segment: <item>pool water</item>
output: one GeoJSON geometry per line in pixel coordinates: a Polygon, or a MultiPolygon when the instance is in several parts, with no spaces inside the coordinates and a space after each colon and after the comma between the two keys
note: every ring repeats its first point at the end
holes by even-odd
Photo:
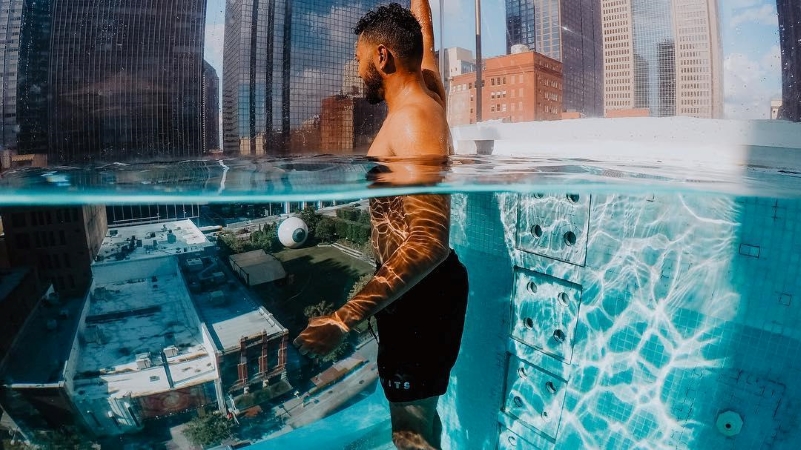
{"type": "MultiPolygon", "coordinates": [[[[351,201],[375,196],[432,192],[452,194],[451,244],[470,273],[470,297],[462,348],[446,395],[440,399],[444,449],[646,448],[801,448],[798,421],[801,391],[794,382],[801,367],[801,178],[781,167],[747,166],[736,174],[707,167],[690,170],[663,164],[608,163],[597,160],[472,155],[455,157],[435,185],[392,187],[369,181],[365,175],[377,162],[361,158],[310,157],[293,159],[196,161],[26,170],[4,174],[0,181],[6,239],[13,246],[14,212],[52,211],[89,204],[126,206],[156,204],[183,205],[160,211],[153,234],[128,254],[94,262],[91,294],[53,304],[43,300],[33,316],[63,315],[53,330],[47,321],[29,320],[2,365],[3,410],[31,440],[44,417],[73,421],[96,434],[80,438],[114,448],[179,448],[187,442],[182,432],[200,409],[208,416],[221,405],[237,412],[230,443],[258,449],[392,449],[387,402],[375,381],[374,344],[366,335],[338,360],[314,367],[285,344],[285,373],[263,387],[293,386],[274,397],[242,403],[242,397],[260,392],[261,384],[248,393],[221,380],[245,376],[226,360],[227,339],[239,343],[235,328],[246,314],[269,314],[276,329],[287,328],[290,343],[298,329],[287,316],[288,304],[267,300],[290,292],[306,306],[319,302],[308,293],[335,291],[331,298],[343,302],[351,283],[370,270],[369,257],[347,248],[274,249],[294,281],[286,285],[227,283],[218,290],[244,297],[235,312],[223,314],[224,306],[205,304],[217,288],[193,287],[189,260],[196,254],[204,272],[235,273],[222,259],[214,263],[221,232],[228,228],[249,236],[280,219],[250,214],[272,204],[281,212],[310,205],[335,213],[351,201]],[[170,291],[158,310],[122,299],[129,288],[136,298],[139,280],[157,293],[155,275],[170,291]],[[134,334],[125,354],[103,355],[117,342],[102,329],[134,334]],[[153,374],[160,369],[162,387],[141,387],[135,377],[153,374]],[[142,348],[165,350],[140,366],[131,363],[142,348]],[[332,282],[327,273],[343,273],[349,282],[326,289],[313,284],[332,282]],[[178,238],[159,237],[161,224],[178,238]],[[168,343],[183,340],[172,357],[168,343]],[[320,256],[322,251],[341,252],[341,257],[320,256]],[[38,355],[30,355],[29,342],[38,345],[38,355]],[[196,236],[193,227],[205,227],[206,235],[196,236]],[[91,379],[100,393],[88,394],[91,379]],[[170,310],[173,301],[187,307],[170,310]]],[[[103,242],[121,239],[132,220],[111,218],[103,242]]],[[[266,356],[266,368],[281,366],[281,356],[266,356]]],[[[265,369],[247,357],[246,370],[265,369]]]]}

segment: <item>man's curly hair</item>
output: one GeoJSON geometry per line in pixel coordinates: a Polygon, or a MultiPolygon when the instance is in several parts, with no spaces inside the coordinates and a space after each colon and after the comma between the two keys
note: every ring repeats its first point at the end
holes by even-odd
{"type": "Polygon", "coordinates": [[[386,45],[399,59],[418,65],[421,63],[423,55],[423,42],[421,25],[409,10],[396,3],[392,3],[386,6],[381,6],[374,10],[370,11],[361,18],[354,29],[354,33],[373,43],[386,45]]]}

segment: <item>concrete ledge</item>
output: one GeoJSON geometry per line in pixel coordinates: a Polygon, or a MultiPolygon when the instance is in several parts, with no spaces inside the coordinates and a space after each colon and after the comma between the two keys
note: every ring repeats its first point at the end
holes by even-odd
{"type": "Polygon", "coordinates": [[[529,156],[565,159],[584,159],[643,164],[667,162],[715,167],[719,170],[721,165],[754,166],[790,170],[801,170],[801,124],[783,121],[744,121],[701,119],[682,117],[658,118],[583,119],[548,122],[507,123],[489,122],[451,128],[457,154],[464,155],[478,154],[483,155],[529,156]]]}

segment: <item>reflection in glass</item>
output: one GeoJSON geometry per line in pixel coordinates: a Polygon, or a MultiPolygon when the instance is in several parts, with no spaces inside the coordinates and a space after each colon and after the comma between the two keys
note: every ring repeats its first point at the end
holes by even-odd
{"type": "Polygon", "coordinates": [[[605,84],[605,109],[609,117],[644,116],[665,116],[678,115],[705,118],[721,118],[723,113],[722,52],[718,27],[717,1],[713,0],[628,0],[623,2],[602,0],[603,12],[605,84]]]}
{"type": "MultiPolygon", "coordinates": [[[[350,154],[366,150],[386,113],[383,106],[368,105],[352,58],[355,37],[350,29],[359,16],[382,1],[226,0],[222,66],[204,61],[206,5],[201,0],[0,0],[0,203],[17,193],[30,203],[2,207],[0,224],[0,435],[10,428],[12,439],[76,444],[111,439],[105,448],[120,448],[124,439],[152,448],[204,410],[206,417],[236,421],[235,439],[257,441],[278,432],[311,424],[324,415],[366,397],[375,387],[374,342],[365,327],[336,356],[345,356],[319,365],[301,359],[285,344],[304,327],[309,316],[328,313],[373,272],[365,203],[341,200],[386,193],[387,188],[554,190],[578,181],[634,183],[637,190],[706,185],[713,191],[740,185],[740,170],[710,181],[709,172],[668,168],[662,163],[638,169],[555,160],[527,167],[524,160],[474,157],[481,168],[451,158],[451,166],[410,167],[400,162],[352,158],[272,160],[264,156],[324,152],[350,154]],[[280,215],[297,213],[308,227],[289,236],[305,243],[288,250],[279,243],[280,215]],[[183,160],[136,164],[140,160],[183,160]]],[[[608,116],[723,116],[723,59],[719,34],[742,32],[715,0],[505,0],[491,23],[508,54],[484,60],[484,119],[510,122],[608,116]]],[[[779,187],[780,199],[603,196],[582,192],[580,201],[560,194],[532,195],[556,211],[545,213],[541,206],[529,209],[538,216],[518,228],[517,217],[522,209],[503,201],[504,193],[456,195],[455,242],[480,252],[472,267],[496,290],[513,265],[503,258],[516,233],[529,232],[532,245],[587,251],[588,257],[630,257],[624,230],[613,224],[640,225],[666,211],[683,211],[682,220],[664,229],[695,239],[699,234],[680,233],[708,212],[721,220],[699,221],[695,230],[727,230],[735,262],[748,271],[720,271],[720,281],[732,274],[743,278],[729,288],[744,299],[741,286],[755,286],[758,293],[775,292],[772,307],[742,320],[791,319],[797,294],[779,282],[769,290],[749,282],[754,263],[780,277],[799,278],[769,264],[797,267],[785,228],[798,221],[799,201],[784,198],[798,192],[797,178],[784,173],[780,181],[752,171],[745,180],[749,192],[779,187]],[[556,227],[555,213],[590,205],[598,239],[556,227]],[[740,226],[736,216],[770,219],[768,225],[740,226]],[[748,232],[775,227],[776,240],[748,232]],[[506,209],[507,228],[498,223],[498,208],[506,209]],[[623,221],[646,211],[640,224],[623,221]]],[[[737,48],[749,67],[727,57],[727,78],[740,90],[763,87],[743,109],[767,112],[769,103],[774,117],[801,121],[801,4],[795,0],[776,0],[783,75],[783,101],[765,95],[763,75],[770,74],[765,60],[753,56],[775,44],[773,0],[754,6],[768,13],[750,35],[758,50],[737,48]]],[[[504,388],[503,380],[489,383],[484,345],[493,336],[505,336],[509,296],[492,291],[473,304],[486,309],[468,335],[479,370],[459,372],[457,401],[474,414],[481,396],[504,388]]],[[[443,48],[452,125],[475,122],[476,69],[469,25],[461,35],[460,47],[443,48]]],[[[584,289],[582,326],[600,308],[630,304],[631,324],[661,316],[648,308],[655,305],[673,305],[632,298],[629,282],[584,289]]],[[[677,254],[643,251],[658,293],[674,270],[701,275],[705,264],[678,264],[705,253],[687,251],[692,242],[667,241],[677,254]]],[[[798,394],[783,380],[730,377],[724,389],[755,394],[780,390],[785,414],[764,417],[768,429],[793,415],[791,401],[798,394]]],[[[792,328],[767,321],[750,324],[734,339],[787,354],[792,328]]],[[[581,420],[605,414],[611,408],[566,408],[557,445],[581,444],[564,440],[571,435],[611,440],[581,420]]],[[[469,413],[458,418],[464,433],[495,443],[499,401],[484,401],[493,419],[480,421],[469,413]]],[[[678,407],[662,418],[714,420],[707,410],[678,407]]],[[[580,384],[540,383],[550,397],[580,392],[580,384]]],[[[755,442],[771,434],[755,426],[753,414],[746,429],[755,442]]],[[[677,315],[692,336],[692,324],[703,323],[682,309],[677,315]]],[[[670,383],[642,382],[670,396],[688,389],[670,389],[670,383]]],[[[737,24],[756,23],[747,7],[736,9],[737,24]]],[[[714,297],[703,293],[708,283],[676,283],[703,288],[687,301],[714,297]]],[[[766,124],[771,141],[789,124],[766,124]]],[[[633,422],[609,421],[634,434],[642,432],[633,422]]],[[[568,342],[570,334],[550,331],[547,340],[568,342]]],[[[600,275],[629,267],[616,259],[600,275]]],[[[719,311],[731,311],[730,303],[703,303],[719,311]]],[[[365,422],[388,417],[385,412],[361,415],[365,422]]],[[[493,152],[489,138],[477,145],[477,152],[493,152]]],[[[389,427],[370,430],[386,440],[389,427]]],[[[516,138],[531,146],[525,127],[516,138]]],[[[337,417],[332,422],[346,428],[354,423],[337,417]]],[[[746,103],[730,93],[726,103],[746,103]]],[[[520,393],[521,407],[534,397],[520,393]]],[[[461,28],[447,17],[446,28],[461,28]]],[[[647,350],[660,359],[669,353],[647,350]]],[[[603,334],[604,324],[588,330],[603,334]]]]}
{"type": "Polygon", "coordinates": [[[264,0],[229,0],[226,9],[226,20],[223,85],[223,118],[224,152],[228,155],[271,155],[327,152],[338,153],[366,152],[366,147],[386,114],[384,107],[369,105],[364,101],[361,82],[355,74],[353,59],[355,36],[352,31],[357,19],[380,2],[373,0],[353,5],[349,2],[264,0]]]}
{"type": "Polygon", "coordinates": [[[780,112],[776,115],[780,118],[797,122],[801,121],[801,3],[791,0],[777,0],[777,5],[779,20],[779,29],[782,58],[783,99],[780,112]]]}
{"type": "Polygon", "coordinates": [[[202,90],[205,0],[192,0],[180,2],[140,1],[133,7],[125,3],[78,0],[59,0],[52,3],[52,29],[48,77],[50,92],[48,153],[52,162],[77,162],[91,160],[196,157],[202,153],[202,90]]]}
{"type": "Polygon", "coordinates": [[[564,85],[564,100],[561,110],[577,117],[600,117],[603,111],[603,50],[601,36],[601,18],[599,1],[583,0],[579,2],[571,2],[556,0],[537,0],[530,2],[515,0],[506,0],[507,29],[506,45],[508,54],[512,52],[512,47],[517,44],[524,44],[530,49],[563,63],[564,85]]]}

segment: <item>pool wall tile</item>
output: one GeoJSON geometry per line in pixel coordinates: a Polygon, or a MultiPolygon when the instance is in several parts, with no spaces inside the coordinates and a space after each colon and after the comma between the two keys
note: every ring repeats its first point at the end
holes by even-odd
{"type": "MultiPolygon", "coordinates": [[[[565,381],[564,406],[555,436],[524,424],[506,409],[503,392],[494,389],[473,405],[496,412],[497,437],[472,448],[510,448],[510,432],[535,448],[801,448],[801,434],[794,418],[801,403],[801,389],[793,382],[801,369],[801,237],[797,233],[801,219],[801,201],[673,194],[611,195],[580,196],[580,202],[561,201],[568,194],[526,195],[503,193],[454,196],[454,211],[466,214],[455,220],[451,243],[462,253],[481,256],[466,262],[471,276],[471,302],[467,321],[504,316],[506,347],[501,351],[497,345],[499,329],[484,319],[480,327],[467,327],[462,356],[493,348],[485,362],[459,357],[454,380],[480,372],[488,385],[501,379],[504,386],[514,385],[511,364],[498,364],[498,359],[522,362],[565,381]],[[515,311],[532,299],[520,275],[570,286],[581,292],[571,358],[560,357],[536,342],[548,336],[525,339],[515,338],[515,311]],[[586,229],[586,254],[564,257],[547,245],[538,248],[535,240],[562,223],[586,229]],[[717,430],[718,416],[730,410],[742,417],[743,426],[739,434],[729,437],[717,430]],[[504,307],[495,296],[488,306],[478,293],[491,286],[494,293],[510,293],[504,307]],[[585,222],[576,219],[576,211],[583,207],[585,222]],[[503,309],[502,313],[488,311],[492,307],[503,309]]],[[[531,332],[559,319],[555,305],[543,303],[531,332]]],[[[538,404],[539,393],[532,389],[519,389],[521,405],[538,404]]],[[[455,439],[449,448],[468,448],[455,439]]]]}

